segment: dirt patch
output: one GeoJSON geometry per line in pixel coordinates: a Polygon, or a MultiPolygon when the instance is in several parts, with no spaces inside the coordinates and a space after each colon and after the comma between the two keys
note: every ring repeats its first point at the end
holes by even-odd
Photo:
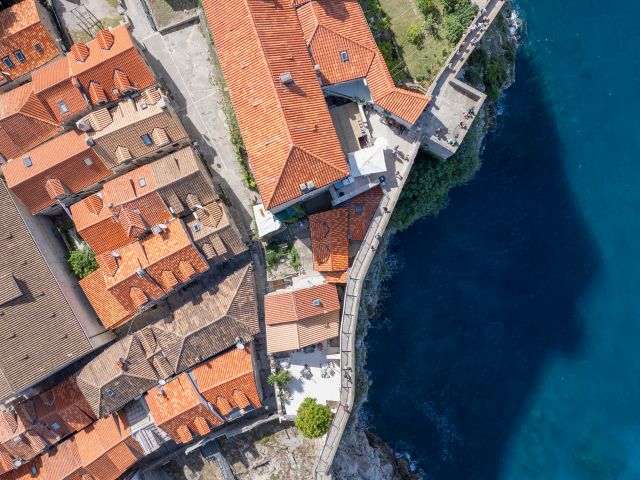
{"type": "Polygon", "coordinates": [[[200,450],[187,455],[181,455],[170,462],[162,466],[162,470],[167,474],[170,480],[225,480],[220,469],[215,461],[208,460],[201,455],[200,450]]]}
{"type": "Polygon", "coordinates": [[[223,454],[231,466],[234,474],[238,480],[308,480],[313,478],[313,468],[317,460],[322,443],[321,439],[305,439],[294,425],[289,422],[280,423],[276,422],[270,422],[246,433],[229,439],[221,440],[219,444],[223,454]]]}
{"type": "Polygon", "coordinates": [[[147,0],[150,9],[158,30],[162,30],[189,20],[198,16],[197,4],[197,0],[147,0]]]}

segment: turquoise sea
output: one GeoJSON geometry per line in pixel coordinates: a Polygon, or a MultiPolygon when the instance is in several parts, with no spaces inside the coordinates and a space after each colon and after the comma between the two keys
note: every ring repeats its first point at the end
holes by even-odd
{"type": "Polygon", "coordinates": [[[640,479],[640,0],[517,0],[516,9],[527,24],[516,66],[517,82],[504,94],[497,129],[485,139],[482,169],[469,184],[452,191],[449,206],[436,217],[426,218],[393,239],[391,249],[403,266],[389,283],[390,293],[369,332],[367,369],[373,382],[362,414],[369,426],[398,452],[408,456],[428,479],[551,479],[640,479]]]}

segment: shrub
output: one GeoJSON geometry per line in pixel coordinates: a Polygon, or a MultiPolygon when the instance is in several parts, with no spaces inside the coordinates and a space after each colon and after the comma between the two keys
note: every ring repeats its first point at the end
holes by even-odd
{"type": "Polygon", "coordinates": [[[433,12],[437,10],[434,0],[417,0],[417,6],[419,10],[425,17],[431,14],[433,14],[433,12]]]}
{"type": "MultiPolygon", "coordinates": [[[[422,27],[423,31],[428,33],[433,36],[437,36],[438,34],[439,27],[434,14],[430,12],[426,17],[422,27]]],[[[448,49],[447,54],[448,56],[448,49]]]]}
{"type": "Polygon", "coordinates": [[[267,379],[268,383],[273,386],[277,386],[281,390],[285,388],[292,381],[292,377],[291,373],[287,370],[280,370],[278,373],[269,375],[267,379]]]}
{"type": "Polygon", "coordinates": [[[301,267],[300,259],[297,251],[295,247],[292,245],[289,251],[289,262],[291,266],[294,270],[299,271],[301,267]]]}
{"type": "Polygon", "coordinates": [[[492,101],[497,101],[500,95],[500,88],[506,81],[506,70],[501,60],[497,58],[492,58],[484,75],[483,80],[488,98],[492,101]]]}
{"type": "Polygon", "coordinates": [[[408,27],[407,32],[407,37],[409,42],[414,45],[420,48],[423,44],[424,39],[424,35],[419,24],[413,24],[408,27]]]}
{"type": "Polygon", "coordinates": [[[281,260],[287,254],[284,250],[277,247],[267,246],[265,253],[266,267],[268,272],[272,272],[278,265],[281,260]]]}
{"type": "Polygon", "coordinates": [[[458,9],[459,5],[459,1],[457,0],[442,0],[443,9],[445,13],[452,13],[458,9]]]}
{"type": "Polygon", "coordinates": [[[457,44],[460,39],[465,32],[465,28],[456,15],[452,14],[448,14],[444,16],[443,26],[445,37],[450,44],[457,44]]]}
{"type": "Polygon", "coordinates": [[[71,251],[68,257],[68,262],[71,269],[78,277],[83,278],[90,274],[99,268],[94,252],[86,245],[84,245],[72,251],[71,251]]]}
{"type": "Polygon", "coordinates": [[[316,438],[326,434],[329,428],[332,417],[332,413],[328,406],[317,404],[316,400],[312,398],[305,398],[298,410],[296,418],[294,423],[300,430],[305,437],[310,438],[316,438]]]}

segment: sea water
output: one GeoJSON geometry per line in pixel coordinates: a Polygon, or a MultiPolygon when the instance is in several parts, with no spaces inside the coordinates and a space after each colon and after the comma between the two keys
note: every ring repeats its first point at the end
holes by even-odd
{"type": "Polygon", "coordinates": [[[388,285],[390,293],[369,334],[367,367],[372,383],[363,413],[368,425],[400,454],[406,454],[428,479],[589,479],[640,479],[640,0],[518,0],[515,5],[527,28],[518,53],[515,84],[505,92],[496,130],[485,139],[481,169],[470,183],[451,192],[449,206],[436,217],[425,218],[392,240],[391,251],[402,266],[388,285]]]}

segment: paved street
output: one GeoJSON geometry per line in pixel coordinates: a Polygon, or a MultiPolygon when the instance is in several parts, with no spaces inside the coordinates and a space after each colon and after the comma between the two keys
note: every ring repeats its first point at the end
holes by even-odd
{"type": "Polygon", "coordinates": [[[223,108],[222,93],[217,85],[208,39],[203,35],[204,25],[192,24],[162,35],[152,30],[139,0],[124,0],[127,8],[126,14],[133,25],[132,35],[146,48],[145,56],[159,79],[160,84],[168,89],[174,106],[191,138],[198,143],[202,156],[210,170],[214,175],[214,182],[221,186],[236,208],[233,213],[239,227],[244,235],[252,221],[251,207],[257,195],[242,184],[242,173],[235,157],[223,108]]]}

